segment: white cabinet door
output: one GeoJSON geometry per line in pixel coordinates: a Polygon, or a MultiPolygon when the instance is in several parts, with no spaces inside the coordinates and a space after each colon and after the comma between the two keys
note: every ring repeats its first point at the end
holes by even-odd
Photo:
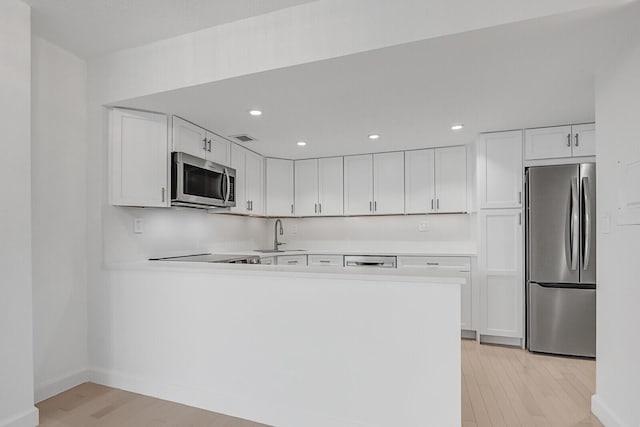
{"type": "Polygon", "coordinates": [[[481,334],[504,337],[523,338],[524,294],[523,255],[523,237],[522,214],[521,209],[509,209],[507,210],[485,210],[479,212],[479,246],[478,257],[479,274],[481,282],[481,334]]]}
{"type": "Polygon", "coordinates": [[[525,129],[525,156],[526,160],[531,160],[572,157],[572,149],[571,126],[560,126],[534,129],[525,129]]]}
{"type": "Polygon", "coordinates": [[[307,266],[307,255],[286,255],[284,256],[277,256],[277,265],[302,266],[307,266]]]}
{"type": "Polygon", "coordinates": [[[343,255],[308,255],[308,266],[330,266],[339,267],[343,266],[343,255]]]}
{"type": "Polygon", "coordinates": [[[168,207],[170,197],[168,193],[169,185],[169,134],[168,117],[164,115],[123,109],[112,109],[110,116],[110,129],[111,135],[109,147],[110,179],[110,196],[112,205],[151,207],[168,207]]]}
{"type": "Polygon", "coordinates": [[[295,160],[295,216],[315,216],[318,212],[318,159],[308,159],[306,160],[295,160]]]}
{"type": "Polygon", "coordinates": [[[392,152],[392,153],[373,154],[374,172],[374,204],[373,208],[374,214],[384,215],[385,214],[400,214],[404,213],[404,152],[392,152]]]}
{"type": "Polygon", "coordinates": [[[467,166],[466,147],[462,146],[435,148],[435,169],[436,211],[439,213],[454,213],[467,211],[467,166]]]}
{"type": "Polygon", "coordinates": [[[435,153],[433,149],[410,151],[405,152],[405,205],[406,213],[410,214],[421,213],[431,213],[435,211],[435,153]]]}
{"type": "Polygon", "coordinates": [[[248,204],[246,194],[246,170],[245,163],[247,150],[236,144],[231,144],[231,161],[230,166],[236,170],[235,191],[236,206],[230,209],[234,213],[244,214],[248,213],[248,204]]]}
{"type": "Polygon", "coordinates": [[[272,158],[266,158],[266,191],[265,195],[266,207],[266,216],[292,216],[294,208],[294,185],[293,160],[288,160],[272,158]]]}
{"type": "Polygon", "coordinates": [[[207,160],[226,166],[230,166],[230,161],[231,143],[227,140],[215,134],[207,132],[207,136],[208,140],[207,145],[207,151],[206,156],[207,160]]]}
{"type": "Polygon", "coordinates": [[[246,199],[248,203],[248,210],[250,214],[257,215],[262,215],[264,212],[264,176],[263,157],[246,149],[245,154],[245,168],[246,199]]]}
{"type": "Polygon", "coordinates": [[[182,152],[201,158],[207,158],[208,139],[206,130],[177,116],[173,116],[172,119],[173,124],[172,128],[173,144],[173,151],[182,152]]]}
{"type": "Polygon", "coordinates": [[[319,214],[325,216],[332,216],[343,215],[344,211],[343,206],[343,191],[344,193],[343,178],[344,174],[343,169],[343,157],[334,157],[332,158],[322,158],[318,160],[318,194],[319,214]]]}
{"type": "Polygon", "coordinates": [[[517,208],[522,206],[523,190],[522,131],[511,131],[486,134],[481,135],[477,146],[478,196],[480,209],[495,208],[517,208]]]}
{"type": "Polygon", "coordinates": [[[373,158],[371,154],[366,155],[344,156],[344,211],[345,215],[367,215],[373,213],[373,158]]]}
{"type": "Polygon", "coordinates": [[[574,157],[583,156],[596,156],[596,136],[595,123],[590,123],[592,124],[572,125],[573,145],[572,153],[574,157]]]}

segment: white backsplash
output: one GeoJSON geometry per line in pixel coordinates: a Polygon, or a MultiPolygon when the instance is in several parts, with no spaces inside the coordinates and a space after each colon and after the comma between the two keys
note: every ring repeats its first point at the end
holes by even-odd
{"type": "MultiPolygon", "coordinates": [[[[129,208],[104,206],[104,243],[105,263],[140,261],[153,257],[179,255],[201,252],[231,252],[273,247],[274,219],[256,218],[222,214],[210,214],[205,211],[183,208],[164,209],[144,208],[129,208]],[[142,220],[143,233],[134,233],[134,222],[137,218],[142,220]]],[[[413,252],[423,250],[434,252],[475,252],[475,215],[452,214],[448,215],[419,215],[372,217],[298,218],[283,218],[284,235],[278,238],[288,244],[281,249],[299,249],[339,251],[372,251],[413,252]],[[426,224],[427,231],[419,231],[420,224],[426,224]]]]}

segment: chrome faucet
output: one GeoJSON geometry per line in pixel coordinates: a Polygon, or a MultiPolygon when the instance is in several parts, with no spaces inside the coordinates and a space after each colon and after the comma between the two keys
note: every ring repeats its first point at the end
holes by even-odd
{"type": "Polygon", "coordinates": [[[275,227],[274,246],[274,251],[278,251],[280,245],[284,245],[286,243],[282,243],[278,242],[278,224],[279,226],[279,234],[283,236],[283,230],[282,223],[281,219],[277,219],[275,223],[275,227]]]}

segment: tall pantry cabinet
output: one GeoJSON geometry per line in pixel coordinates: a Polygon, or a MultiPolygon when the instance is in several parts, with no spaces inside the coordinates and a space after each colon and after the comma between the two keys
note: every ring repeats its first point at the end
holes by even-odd
{"type": "Polygon", "coordinates": [[[522,344],[524,335],[524,271],[523,152],[523,131],[511,131],[484,134],[480,135],[477,146],[478,200],[478,234],[479,238],[478,257],[478,265],[480,284],[480,335],[493,337],[493,341],[506,344],[522,344]]]}

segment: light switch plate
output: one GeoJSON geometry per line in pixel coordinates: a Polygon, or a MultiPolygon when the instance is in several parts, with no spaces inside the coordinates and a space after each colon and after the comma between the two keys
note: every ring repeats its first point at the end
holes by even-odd
{"type": "Polygon", "coordinates": [[[142,218],[134,218],[134,233],[138,234],[142,234],[144,230],[143,222],[142,218]]]}
{"type": "Polygon", "coordinates": [[[422,222],[418,224],[418,231],[421,232],[428,232],[429,230],[429,226],[428,222],[422,222]]]}

